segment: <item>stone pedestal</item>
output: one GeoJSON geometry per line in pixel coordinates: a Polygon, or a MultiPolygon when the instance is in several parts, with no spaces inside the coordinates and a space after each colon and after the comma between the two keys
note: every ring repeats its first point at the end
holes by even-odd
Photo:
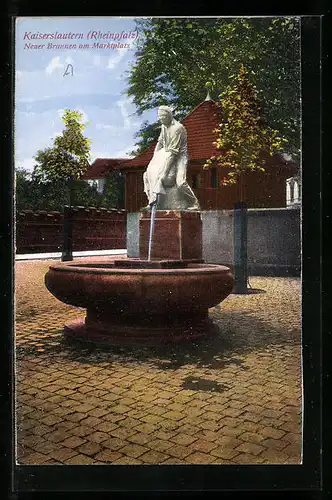
{"type": "MultiPolygon", "coordinates": [[[[202,260],[202,224],[200,211],[169,211],[157,210],[156,214],[152,244],[151,259],[165,259],[188,260],[202,260]]],[[[139,240],[139,253],[140,259],[148,259],[148,252],[151,212],[142,212],[140,215],[139,240]]]]}

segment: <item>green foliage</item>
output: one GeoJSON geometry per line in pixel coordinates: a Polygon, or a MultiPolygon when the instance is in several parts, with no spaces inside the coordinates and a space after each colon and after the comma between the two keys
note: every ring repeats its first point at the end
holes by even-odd
{"type": "Polygon", "coordinates": [[[63,206],[69,202],[68,196],[67,183],[63,180],[59,180],[51,182],[41,182],[27,171],[19,168],[16,172],[16,198],[15,196],[16,211],[19,212],[23,210],[32,210],[61,211],[63,206]]]}
{"type": "Polygon", "coordinates": [[[99,193],[96,185],[92,185],[81,178],[89,166],[90,148],[90,141],[82,135],[85,125],[81,123],[82,119],[82,114],[76,111],[65,110],[62,120],[65,124],[65,128],[60,136],[55,138],[53,146],[38,151],[35,157],[36,163],[32,174],[21,168],[16,169],[16,211],[31,210],[62,211],[64,205],[70,205],[93,206],[97,208],[124,208],[124,188],[122,175],[117,172],[110,173],[106,181],[106,185],[103,193],[99,193]]]}
{"type": "Polygon", "coordinates": [[[16,213],[25,210],[63,211],[64,205],[69,205],[70,201],[72,205],[91,206],[98,208],[124,208],[124,199],[123,195],[124,191],[123,178],[119,173],[110,173],[103,193],[98,193],[96,185],[90,185],[87,181],[79,180],[75,182],[74,190],[72,200],[69,199],[68,181],[63,179],[57,179],[50,182],[42,182],[37,178],[24,169],[19,168],[16,172],[16,213]]]}
{"type": "MultiPolygon", "coordinates": [[[[228,84],[229,76],[238,73],[241,65],[245,65],[252,81],[260,89],[259,98],[264,105],[267,122],[288,139],[288,149],[291,154],[297,155],[299,151],[300,103],[300,31],[299,18],[288,17],[276,18],[189,18],[166,19],[150,18],[135,20],[140,35],[136,55],[136,61],[129,70],[127,95],[132,96],[139,114],[148,109],[153,109],[162,104],[172,106],[177,112],[177,119],[181,119],[204,99],[208,87],[212,98],[216,99],[228,84]]],[[[140,132],[141,142],[138,143],[140,149],[150,142],[148,137],[152,136],[153,128],[143,127],[140,132]]]]}
{"type": "Polygon", "coordinates": [[[130,154],[134,156],[146,150],[154,141],[158,139],[160,132],[160,123],[156,122],[149,124],[146,120],[142,125],[140,129],[136,134],[136,138],[140,140],[134,144],[138,147],[133,151],[130,154]]]}
{"type": "Polygon", "coordinates": [[[105,180],[105,186],[103,194],[104,198],[104,206],[107,208],[125,208],[124,193],[125,188],[124,181],[124,176],[120,173],[116,171],[108,173],[105,180]]]}
{"type": "Polygon", "coordinates": [[[262,110],[259,104],[257,88],[248,80],[248,74],[242,65],[240,71],[237,75],[232,75],[231,80],[232,82],[225,91],[220,94],[221,120],[220,124],[216,131],[216,140],[215,144],[220,154],[207,160],[205,167],[217,166],[226,167],[228,172],[222,181],[223,185],[235,184],[239,179],[241,172],[264,171],[265,155],[271,155],[283,149],[283,145],[287,140],[279,136],[278,132],[270,127],[264,122],[262,110]]]}
{"type": "Polygon", "coordinates": [[[86,171],[89,166],[90,152],[90,142],[82,133],[86,125],[81,123],[82,115],[79,111],[73,111],[66,109],[61,120],[65,123],[65,128],[62,133],[54,139],[54,143],[52,148],[49,147],[43,150],[39,150],[34,158],[37,163],[34,169],[34,177],[40,180],[46,180],[50,181],[59,180],[79,179],[86,171]]]}

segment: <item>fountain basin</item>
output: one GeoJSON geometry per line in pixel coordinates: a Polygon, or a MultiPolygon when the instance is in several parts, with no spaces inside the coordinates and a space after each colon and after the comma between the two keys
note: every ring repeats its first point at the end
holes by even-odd
{"type": "Polygon", "coordinates": [[[200,263],[196,261],[144,261],[137,259],[123,259],[123,261],[78,263],[51,266],[45,277],[46,288],[57,298],[68,304],[87,309],[86,318],[69,325],[65,325],[65,334],[89,341],[105,343],[137,343],[156,344],[170,341],[174,342],[190,338],[196,338],[209,333],[212,327],[208,317],[208,309],[220,303],[232,292],[233,278],[229,268],[219,265],[200,263]]]}

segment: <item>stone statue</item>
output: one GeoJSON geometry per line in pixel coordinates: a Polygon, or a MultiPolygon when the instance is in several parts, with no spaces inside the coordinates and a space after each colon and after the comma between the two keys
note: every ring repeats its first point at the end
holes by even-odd
{"type": "Polygon", "coordinates": [[[199,204],[195,195],[186,180],[186,173],[188,161],[187,142],[187,135],[185,127],[173,118],[172,110],[166,106],[160,106],[158,110],[158,118],[161,123],[161,132],[152,158],[143,176],[144,186],[144,191],[148,198],[148,208],[154,205],[160,210],[199,210],[199,204]]]}

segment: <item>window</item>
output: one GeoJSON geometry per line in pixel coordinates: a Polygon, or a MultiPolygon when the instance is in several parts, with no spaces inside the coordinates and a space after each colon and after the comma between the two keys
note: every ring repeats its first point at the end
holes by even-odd
{"type": "Polygon", "coordinates": [[[210,184],[211,188],[217,188],[217,182],[218,184],[217,177],[217,169],[216,167],[212,167],[211,169],[210,178],[210,184]]]}
{"type": "Polygon", "coordinates": [[[200,174],[198,173],[193,173],[192,176],[192,187],[193,189],[197,189],[200,188],[200,174]]]}
{"type": "Polygon", "coordinates": [[[294,181],[290,183],[290,201],[293,202],[294,202],[294,181]]]}

